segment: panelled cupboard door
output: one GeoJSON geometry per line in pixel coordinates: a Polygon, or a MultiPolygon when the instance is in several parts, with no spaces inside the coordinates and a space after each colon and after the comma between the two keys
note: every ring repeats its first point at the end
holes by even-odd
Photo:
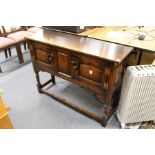
{"type": "Polygon", "coordinates": [[[97,82],[100,82],[101,80],[101,75],[102,71],[99,69],[91,65],[84,64],[80,64],[79,72],[79,76],[83,77],[90,80],[97,82]]]}
{"type": "Polygon", "coordinates": [[[49,59],[47,51],[37,49],[36,52],[36,58],[37,60],[45,63],[49,63],[49,59]]]}
{"type": "Polygon", "coordinates": [[[56,69],[57,62],[56,55],[56,51],[55,49],[43,44],[39,43],[35,43],[33,44],[35,48],[35,58],[37,62],[45,63],[47,65],[53,69],[56,69]]]}
{"type": "Polygon", "coordinates": [[[57,52],[58,66],[58,70],[60,73],[64,73],[65,74],[70,75],[70,54],[67,52],[62,51],[58,49],[57,52]]]}
{"type": "Polygon", "coordinates": [[[87,81],[87,79],[90,83],[91,81],[93,82],[100,83],[101,85],[102,79],[103,65],[103,61],[99,59],[88,57],[90,56],[81,55],[79,56],[78,67],[79,65],[78,70],[78,78],[83,81],[87,81]]]}

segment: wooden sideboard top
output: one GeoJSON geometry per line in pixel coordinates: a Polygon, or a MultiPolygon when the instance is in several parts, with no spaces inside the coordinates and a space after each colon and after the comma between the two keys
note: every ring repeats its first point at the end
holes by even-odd
{"type": "Polygon", "coordinates": [[[27,39],[31,40],[36,41],[50,45],[67,49],[71,50],[85,54],[94,56],[99,58],[104,59],[118,63],[121,63],[132,50],[132,48],[130,47],[125,46],[107,42],[100,40],[90,38],[82,36],[72,34],[59,31],[43,30],[42,30],[38,32],[33,34],[33,35],[26,37],[27,39]]]}

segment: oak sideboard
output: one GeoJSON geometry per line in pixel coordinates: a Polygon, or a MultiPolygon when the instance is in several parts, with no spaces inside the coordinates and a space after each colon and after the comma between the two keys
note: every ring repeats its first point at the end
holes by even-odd
{"type": "Polygon", "coordinates": [[[115,110],[115,108],[117,105],[120,88],[123,75],[125,67],[126,58],[131,52],[133,48],[121,45],[120,45],[86,37],[64,32],[47,30],[44,29],[36,33],[31,36],[27,37],[29,47],[34,70],[36,76],[37,84],[38,91],[48,95],[87,116],[98,121],[104,126],[106,125],[109,119],[115,110]],[[55,80],[55,76],[59,77],[79,85],[92,91],[96,96],[104,105],[103,112],[105,113],[101,116],[86,109],[68,100],[53,92],[51,93],[44,89],[45,86],[50,83],[52,84],[56,84],[55,80]],[[43,84],[40,82],[39,73],[42,71],[51,74],[51,79],[43,84]]]}

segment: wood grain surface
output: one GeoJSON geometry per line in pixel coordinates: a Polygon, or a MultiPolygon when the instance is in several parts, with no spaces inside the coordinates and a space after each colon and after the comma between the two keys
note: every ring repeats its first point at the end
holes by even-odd
{"type": "Polygon", "coordinates": [[[67,33],[58,31],[43,30],[36,33],[31,36],[26,37],[27,39],[37,41],[48,44],[54,46],[63,47],[61,48],[67,49],[85,54],[90,55],[103,59],[107,59],[107,60],[119,63],[121,63],[132,50],[132,48],[116,44],[90,38],[72,34],[67,33]]]}

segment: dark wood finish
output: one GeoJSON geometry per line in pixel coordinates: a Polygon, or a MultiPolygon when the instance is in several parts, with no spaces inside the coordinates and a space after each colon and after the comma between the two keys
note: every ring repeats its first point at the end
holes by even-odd
{"type": "Polygon", "coordinates": [[[41,61],[45,63],[48,63],[48,56],[47,52],[46,52],[42,50],[37,50],[36,53],[36,57],[38,61],[41,61]]]}
{"type": "Polygon", "coordinates": [[[70,56],[67,54],[63,52],[59,52],[59,50],[57,54],[58,58],[58,71],[66,74],[70,75],[70,66],[69,62],[70,60],[70,56]]]}
{"type": "Polygon", "coordinates": [[[64,49],[71,50],[76,52],[81,53],[102,59],[118,63],[121,63],[126,57],[130,52],[132,48],[107,42],[100,40],[98,40],[77,35],[75,35],[68,33],[63,33],[58,31],[54,31],[42,30],[38,32],[29,37],[26,37],[27,39],[36,40],[39,42],[45,43],[54,47],[60,47],[64,49]]]}
{"type": "Polygon", "coordinates": [[[80,66],[80,73],[79,74],[80,76],[85,78],[88,79],[92,80],[96,82],[100,82],[101,80],[101,70],[97,68],[90,65],[82,64],[80,66]]]}
{"type": "Polygon", "coordinates": [[[114,100],[117,100],[122,77],[124,71],[125,59],[131,52],[133,48],[126,47],[121,45],[117,45],[110,43],[89,38],[82,37],[65,33],[52,31],[42,31],[35,34],[30,37],[27,37],[34,69],[36,75],[38,91],[41,93],[44,93],[60,101],[74,109],[84,114],[89,117],[94,119],[101,123],[102,125],[106,125],[107,121],[114,112],[115,108],[114,100]],[[59,77],[75,83],[94,92],[101,102],[104,103],[104,110],[103,108],[104,115],[102,116],[95,114],[75,104],[70,101],[66,100],[59,96],[52,93],[47,92],[42,88],[51,82],[55,85],[55,75],[59,77]],[[44,71],[51,74],[51,79],[45,83],[41,84],[39,76],[39,71],[44,71]]]}

